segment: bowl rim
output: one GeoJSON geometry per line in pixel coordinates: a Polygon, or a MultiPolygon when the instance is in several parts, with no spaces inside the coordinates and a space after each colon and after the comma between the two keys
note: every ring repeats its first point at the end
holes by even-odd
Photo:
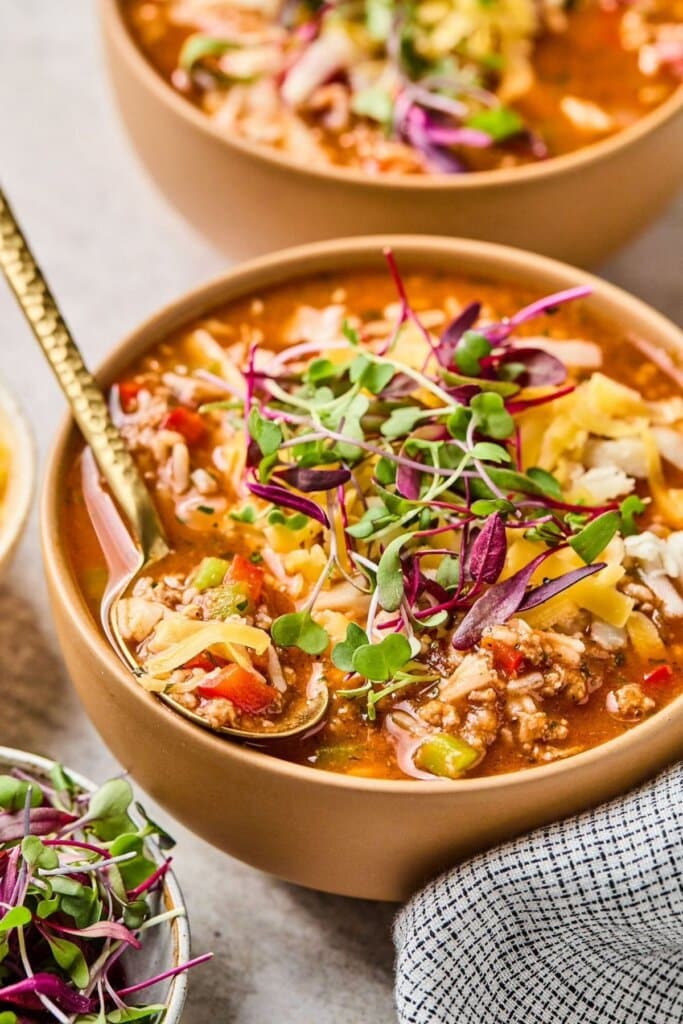
{"type": "MultiPolygon", "coordinates": [[[[169,868],[164,877],[164,896],[171,907],[180,909],[184,912],[173,921],[174,967],[189,960],[191,944],[190,931],[185,900],[172,868],[169,868]]],[[[0,745],[0,767],[4,762],[28,770],[35,770],[42,775],[48,775],[51,768],[58,762],[51,758],[20,749],[0,745]]],[[[163,1024],[180,1024],[187,993],[187,973],[183,972],[171,978],[163,1024]]],[[[97,783],[66,765],[65,770],[81,789],[91,793],[98,788],[97,783]]],[[[152,842],[149,851],[159,866],[164,859],[160,849],[152,842]]]]}
{"type": "Polygon", "coordinates": [[[32,431],[28,421],[16,398],[4,382],[0,381],[0,421],[5,427],[11,447],[9,454],[9,479],[1,503],[4,515],[0,531],[0,569],[4,568],[5,564],[19,540],[31,509],[35,487],[36,467],[36,449],[32,431]]]}
{"type": "Polygon", "coordinates": [[[622,149],[627,149],[683,111],[683,83],[664,101],[632,124],[606,139],[598,140],[570,153],[559,155],[539,163],[459,175],[432,173],[414,177],[394,173],[372,176],[356,169],[333,165],[308,167],[294,158],[268,147],[222,133],[210,118],[173,89],[145,57],[130,33],[122,11],[122,0],[99,0],[98,5],[101,21],[121,56],[126,60],[129,72],[163,104],[188,124],[223,145],[255,160],[299,177],[314,178],[334,184],[367,189],[387,189],[414,193],[509,187],[569,173],[610,158],[622,149]]]}
{"type": "MultiPolygon", "coordinates": [[[[226,303],[273,285],[284,284],[312,274],[373,263],[388,244],[399,257],[466,259],[489,267],[465,270],[464,274],[489,273],[493,280],[514,280],[517,273],[537,281],[548,277],[548,287],[561,288],[579,284],[590,285],[598,302],[618,311],[624,319],[631,313],[636,321],[644,319],[665,350],[683,353],[683,330],[639,299],[592,274],[548,257],[495,243],[427,235],[379,235],[332,240],[293,247],[239,264],[160,308],[113,348],[95,374],[105,384],[133,358],[180,326],[226,303]]],[[[155,714],[173,716],[173,727],[185,742],[203,745],[205,752],[233,758],[246,767],[333,789],[438,797],[544,783],[547,778],[578,770],[634,745],[639,745],[670,727],[673,713],[683,726],[683,693],[647,721],[613,739],[568,758],[530,769],[471,779],[423,781],[366,778],[325,771],[285,760],[212,733],[164,706],[134,680],[98,628],[79,589],[69,561],[59,519],[59,499],[64,466],[77,431],[71,416],[66,414],[48,456],[40,503],[40,526],[46,571],[60,602],[78,632],[81,643],[137,701],[156,701],[155,714]]]]}

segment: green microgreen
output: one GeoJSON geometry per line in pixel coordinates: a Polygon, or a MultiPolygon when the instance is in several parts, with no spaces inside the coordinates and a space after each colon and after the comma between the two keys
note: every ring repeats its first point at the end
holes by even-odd
{"type": "Polygon", "coordinates": [[[380,606],[388,611],[394,611],[400,606],[404,591],[404,580],[400,557],[401,548],[411,539],[411,535],[407,534],[396,538],[388,544],[379,561],[377,576],[377,582],[380,606]]]}
{"type": "Polygon", "coordinates": [[[320,655],[326,650],[329,644],[329,637],[325,629],[315,622],[308,611],[284,614],[273,622],[271,629],[272,637],[276,644],[283,647],[296,647],[310,655],[320,655]]]}
{"type": "Polygon", "coordinates": [[[620,531],[623,536],[632,536],[640,531],[634,518],[644,513],[647,506],[645,502],[636,495],[630,495],[621,502],[619,507],[620,521],[620,531]]]}
{"type": "Polygon", "coordinates": [[[345,672],[353,672],[353,657],[356,650],[362,646],[367,645],[368,639],[366,632],[355,623],[350,623],[347,628],[345,640],[336,644],[332,653],[332,662],[336,667],[345,672]]]}
{"type": "Polygon", "coordinates": [[[455,350],[455,362],[461,373],[471,377],[479,377],[481,372],[481,360],[490,354],[492,350],[492,346],[486,336],[475,331],[470,330],[465,332],[455,350]]]}
{"type": "Polygon", "coordinates": [[[360,645],[354,652],[352,658],[353,670],[368,680],[383,682],[392,679],[401,668],[410,660],[412,653],[410,643],[403,634],[395,633],[389,635],[377,643],[360,645]]]}
{"type": "Polygon", "coordinates": [[[569,539],[569,543],[586,564],[592,563],[612,539],[620,527],[620,517],[617,511],[608,511],[589,522],[581,531],[569,539]]]}
{"type": "Polygon", "coordinates": [[[255,406],[249,413],[247,424],[249,433],[258,446],[263,456],[267,457],[276,453],[283,440],[282,430],[275,421],[263,418],[255,406]]]}
{"type": "Polygon", "coordinates": [[[490,109],[480,111],[467,118],[466,122],[467,126],[484,132],[492,137],[495,142],[502,142],[520,133],[524,129],[524,124],[519,114],[510,108],[498,106],[490,109]]]}
{"type": "Polygon", "coordinates": [[[483,392],[473,397],[470,404],[475,425],[481,432],[495,439],[504,439],[510,437],[514,431],[514,420],[505,408],[502,395],[491,392],[483,392]]]}
{"type": "Polygon", "coordinates": [[[257,516],[255,509],[251,505],[247,505],[240,510],[237,510],[230,512],[230,518],[236,521],[251,524],[255,523],[257,516]]]}

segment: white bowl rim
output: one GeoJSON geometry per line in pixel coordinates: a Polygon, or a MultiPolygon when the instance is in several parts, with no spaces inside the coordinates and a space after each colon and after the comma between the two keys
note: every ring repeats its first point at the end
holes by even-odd
{"type": "Polygon", "coordinates": [[[10,556],[21,535],[31,508],[35,484],[36,466],[35,444],[30,426],[17,400],[5,384],[0,381],[0,438],[4,426],[10,446],[9,459],[9,480],[1,502],[3,520],[0,526],[0,569],[10,556]]]}
{"type": "MultiPolygon", "coordinates": [[[[144,351],[167,333],[207,311],[251,293],[251,278],[258,273],[274,275],[261,288],[307,276],[298,269],[308,260],[363,257],[370,261],[389,245],[397,255],[472,256],[486,262],[501,260],[500,280],[531,264],[533,276],[555,278],[558,288],[584,284],[593,288],[597,298],[619,307],[622,315],[631,313],[647,318],[677,352],[683,353],[683,330],[638,298],[588,272],[539,254],[495,243],[427,235],[382,235],[344,238],[295,246],[241,263],[167,304],[115,345],[108,359],[98,368],[97,375],[106,381],[123,351],[144,351]]],[[[542,785],[547,778],[582,768],[634,744],[642,744],[665,728],[674,712],[683,725],[683,693],[656,714],[621,735],[565,759],[532,768],[470,779],[423,781],[368,778],[346,775],[292,762],[220,736],[158,703],[158,714],[173,715],[174,725],[188,742],[203,743],[263,772],[286,775],[303,783],[350,790],[429,797],[464,791],[484,791],[521,785],[542,785]]],[[[57,540],[63,536],[58,522],[51,529],[52,507],[59,492],[58,466],[64,462],[69,441],[77,430],[68,413],[52,445],[42,489],[40,512],[44,557],[62,605],[67,609],[83,643],[104,663],[122,686],[132,687],[140,698],[155,700],[136,682],[98,628],[86,606],[62,544],[57,540]]]]}
{"type": "Polygon", "coordinates": [[[391,189],[414,193],[434,190],[447,192],[451,190],[507,187],[567,173],[611,156],[619,150],[630,146],[683,111],[683,84],[679,85],[667,99],[633,123],[615,134],[569,153],[556,156],[537,163],[457,175],[438,173],[411,176],[392,173],[373,176],[352,168],[334,165],[307,166],[293,157],[266,146],[262,146],[221,131],[208,116],[179,94],[148,61],[132,37],[123,17],[121,0],[99,0],[100,16],[133,71],[151,92],[185,121],[227,147],[297,176],[318,178],[329,182],[370,189],[391,189]]]}
{"type": "MultiPolygon", "coordinates": [[[[173,921],[175,967],[190,959],[191,939],[186,905],[182,892],[172,869],[169,869],[164,877],[164,893],[169,904],[174,908],[182,909],[183,913],[173,921]]],[[[27,770],[35,770],[44,775],[48,775],[53,766],[58,763],[53,759],[15,748],[0,746],[0,766],[5,763],[27,770]]],[[[187,993],[187,972],[182,972],[171,979],[163,1024],[180,1024],[187,993]]],[[[65,765],[65,770],[83,791],[92,792],[99,787],[96,783],[65,765]]],[[[153,842],[148,849],[156,862],[161,865],[164,858],[153,842]]]]}

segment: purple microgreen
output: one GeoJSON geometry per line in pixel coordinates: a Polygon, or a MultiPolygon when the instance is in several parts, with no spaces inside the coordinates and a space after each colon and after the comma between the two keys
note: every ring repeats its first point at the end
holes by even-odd
{"type": "Polygon", "coordinates": [[[582,298],[592,294],[591,286],[577,286],[547,296],[532,303],[498,324],[491,325],[484,329],[487,337],[494,344],[499,344],[505,341],[516,328],[522,324],[543,314],[552,315],[562,304],[582,298]]]}
{"type": "MultiPolygon", "coordinates": [[[[52,807],[38,807],[30,810],[30,828],[33,835],[46,835],[59,830],[77,820],[76,816],[52,807]]],[[[0,814],[0,843],[7,843],[22,839],[25,834],[25,826],[24,815],[23,811],[13,813],[5,812],[0,814]]]]}
{"type": "Polygon", "coordinates": [[[474,603],[458,626],[453,636],[453,645],[460,650],[466,650],[478,643],[487,627],[504,623],[518,610],[524,598],[528,584],[534,572],[552,551],[545,551],[538,555],[512,576],[489,587],[481,597],[474,603]]]}
{"type": "Polygon", "coordinates": [[[530,348],[516,348],[503,354],[498,364],[499,373],[509,366],[516,366],[521,367],[521,373],[515,376],[515,380],[521,383],[526,387],[555,386],[563,384],[567,378],[567,367],[559,358],[543,349],[530,348]]]}
{"type": "Polygon", "coordinates": [[[475,301],[468,304],[450,323],[442,333],[435,353],[441,366],[447,368],[451,366],[456,348],[465,332],[472,329],[479,318],[481,311],[481,303],[475,301]]]}
{"type": "Polygon", "coordinates": [[[351,475],[349,469],[324,470],[308,469],[294,466],[286,469],[278,470],[274,476],[279,480],[283,480],[290,485],[303,492],[316,492],[333,490],[342,486],[350,480],[351,475]]]}
{"type": "MultiPolygon", "coordinates": [[[[48,926],[51,930],[85,939],[94,938],[108,938],[126,943],[136,949],[142,948],[142,944],[126,926],[119,922],[113,921],[101,921],[79,929],[67,927],[51,921],[48,926]]],[[[129,896],[134,895],[129,892],[129,896]]]]}
{"type": "Polygon", "coordinates": [[[506,407],[507,411],[512,415],[518,414],[528,409],[549,403],[565,396],[575,391],[576,385],[569,385],[551,393],[530,399],[513,399],[507,402],[506,407]]]}
{"type": "Polygon", "coordinates": [[[413,467],[408,467],[400,464],[397,469],[396,478],[396,488],[399,494],[410,500],[417,500],[420,495],[420,489],[422,476],[421,471],[413,467]]]}
{"type": "MultiPolygon", "coordinates": [[[[411,320],[421,333],[431,353],[434,347],[431,336],[410,304],[396,261],[392,248],[386,247],[383,251],[391,275],[400,299],[400,308],[399,317],[393,334],[388,344],[388,350],[393,346],[404,323],[411,320]]],[[[406,368],[401,366],[402,371],[406,373],[406,368]]]]}
{"type": "Polygon", "coordinates": [[[529,610],[556,596],[575,584],[604,568],[607,563],[594,563],[570,571],[559,577],[549,580],[527,592],[519,607],[519,611],[529,610]]]}
{"type": "Polygon", "coordinates": [[[213,953],[205,953],[188,961],[183,964],[156,975],[144,981],[118,990],[118,996],[124,998],[137,992],[151,987],[161,982],[184,972],[191,968],[206,962],[212,959],[213,953]]]}
{"type": "Polygon", "coordinates": [[[39,996],[45,996],[67,1013],[84,1014],[92,1010],[92,1000],[76,991],[68,984],[55,975],[41,972],[0,988],[0,1004],[4,1003],[35,1010],[41,1010],[44,1006],[39,996]]]}
{"type": "Polygon", "coordinates": [[[295,494],[283,487],[272,484],[261,484],[248,479],[247,486],[254,495],[278,506],[287,508],[302,513],[329,528],[329,521],[325,512],[313,501],[295,494]]]}
{"type": "Polygon", "coordinates": [[[505,526],[503,519],[499,512],[495,512],[486,521],[483,527],[474,540],[471,547],[469,563],[469,567],[474,579],[486,583],[495,583],[503,568],[507,551],[507,546],[505,526]]]}

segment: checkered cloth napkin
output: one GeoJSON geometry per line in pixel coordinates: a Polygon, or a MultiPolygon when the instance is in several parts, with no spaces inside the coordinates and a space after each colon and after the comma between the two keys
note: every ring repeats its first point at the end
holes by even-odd
{"type": "Polygon", "coordinates": [[[581,816],[543,828],[473,859],[431,883],[402,910],[396,922],[396,998],[400,1024],[681,1024],[683,1020],[683,764],[676,765],[638,790],[581,816]]]}

